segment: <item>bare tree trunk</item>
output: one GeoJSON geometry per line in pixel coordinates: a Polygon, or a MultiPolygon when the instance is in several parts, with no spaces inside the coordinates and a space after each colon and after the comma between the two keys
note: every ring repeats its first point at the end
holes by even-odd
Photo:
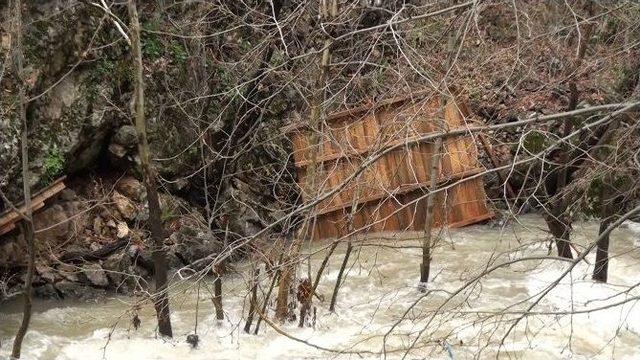
{"type": "Polygon", "coordinates": [[[259,268],[256,268],[253,273],[250,304],[248,316],[244,328],[245,333],[249,334],[250,332],[252,323],[257,305],[257,290],[259,279],[259,268]]]}
{"type": "Polygon", "coordinates": [[[351,253],[353,249],[353,246],[350,240],[347,243],[347,248],[336,281],[329,308],[330,313],[335,311],[335,306],[337,302],[338,293],[342,282],[342,278],[346,269],[349,259],[351,253]]]}
{"type": "Polygon", "coordinates": [[[23,79],[22,19],[22,5],[20,0],[16,0],[14,6],[13,21],[14,21],[12,41],[13,49],[14,70],[17,80],[19,95],[19,102],[18,111],[22,126],[21,137],[21,146],[22,168],[24,202],[25,206],[24,223],[21,227],[28,249],[28,256],[27,272],[24,285],[23,295],[24,301],[22,322],[16,334],[13,345],[11,357],[18,360],[21,356],[22,342],[28,330],[32,313],[32,284],[34,276],[35,266],[35,242],[31,206],[31,191],[29,181],[28,136],[28,130],[26,112],[26,104],[25,83],[23,79]]]}
{"type": "MultiPolygon", "coordinates": [[[[330,312],[334,312],[340,287],[342,283],[342,279],[344,275],[352,250],[353,252],[352,237],[354,234],[354,219],[357,209],[357,203],[361,193],[361,188],[358,184],[355,190],[355,195],[351,206],[351,210],[349,214],[348,220],[348,227],[349,237],[347,243],[347,247],[336,281],[329,308],[330,312]]],[[[331,251],[333,252],[333,248],[331,251]]],[[[319,275],[318,280],[319,282],[319,275]]]]}
{"type": "Polygon", "coordinates": [[[334,241],[331,245],[317,272],[315,280],[312,287],[312,293],[316,293],[315,292],[318,286],[323,273],[330,259],[336,248],[339,243],[339,241],[334,241]]]}
{"type": "Polygon", "coordinates": [[[215,309],[216,315],[216,319],[220,320],[224,320],[224,314],[222,300],[222,283],[221,274],[218,270],[214,274],[216,277],[214,281],[214,291],[213,302],[215,309]]]}
{"type": "MultiPolygon", "coordinates": [[[[607,232],[606,236],[599,237],[597,245],[596,260],[592,276],[593,280],[601,282],[607,282],[608,278],[608,254],[610,238],[609,234],[607,232]]],[[[609,185],[605,183],[602,188],[601,195],[601,220],[599,230],[599,236],[604,232],[614,220],[615,208],[613,203],[614,201],[611,190],[609,185]]],[[[612,181],[611,177],[606,180],[612,181]]]]}
{"type": "Polygon", "coordinates": [[[300,282],[297,288],[297,298],[301,305],[300,310],[299,322],[298,327],[303,328],[306,321],[306,317],[309,313],[311,309],[311,304],[313,296],[312,285],[311,280],[307,278],[300,282]]]}
{"type": "MultiPolygon", "coordinates": [[[[312,129],[310,142],[311,152],[311,161],[307,168],[307,175],[306,192],[311,200],[315,197],[317,191],[315,188],[315,181],[317,176],[317,158],[318,154],[320,126],[322,122],[323,113],[322,108],[325,97],[325,86],[328,70],[331,60],[331,47],[332,39],[328,36],[324,42],[324,49],[321,55],[319,72],[316,81],[316,92],[312,102],[309,126],[312,129]]],[[[283,269],[281,274],[276,309],[276,318],[281,321],[284,321],[288,308],[288,296],[293,276],[295,272],[295,263],[291,260],[298,257],[302,239],[295,239],[290,249],[287,263],[283,269]]],[[[330,7],[327,2],[320,2],[320,12],[322,20],[332,19],[337,16],[338,6],[337,0],[332,0],[330,7]]],[[[312,233],[313,215],[306,218],[302,229],[310,234],[312,233]]]]}
{"type": "Polygon", "coordinates": [[[273,276],[273,278],[271,284],[267,293],[265,296],[261,310],[261,312],[256,324],[256,326],[254,330],[254,335],[258,334],[262,318],[266,313],[267,308],[270,297],[272,292],[279,277],[280,272],[276,271],[273,276]]]}
{"type": "Polygon", "coordinates": [[[276,300],[276,307],[275,316],[278,321],[283,322],[288,318],[289,310],[288,299],[291,286],[292,272],[294,270],[292,265],[281,262],[280,266],[283,267],[280,274],[278,292],[276,300]]]}
{"type": "Polygon", "coordinates": [[[573,258],[570,245],[571,245],[570,237],[571,233],[571,223],[566,212],[566,201],[565,198],[558,200],[558,203],[552,203],[551,213],[545,217],[548,227],[554,237],[557,249],[558,255],[560,257],[571,259],[573,258]]]}
{"type": "MultiPolygon", "coordinates": [[[[606,283],[608,278],[608,253],[610,238],[608,233],[606,236],[601,237],[598,242],[597,245],[596,261],[592,276],[593,280],[606,283]]],[[[611,223],[613,218],[610,216],[607,218],[601,220],[599,230],[600,235],[606,230],[611,223]]]]}
{"type": "Polygon", "coordinates": [[[150,161],[149,147],[147,138],[145,117],[144,110],[143,69],[140,39],[140,27],[135,0],[129,0],[128,5],[131,27],[132,54],[134,58],[134,88],[135,124],[138,141],[138,150],[143,173],[143,180],[147,193],[149,213],[149,221],[153,246],[154,271],[156,287],[154,297],[154,304],[157,316],[159,333],[164,336],[172,337],[172,331],[167,290],[167,265],[166,256],[163,246],[163,232],[155,173],[150,161]]]}
{"type": "MultiPolygon", "coordinates": [[[[568,205],[567,194],[562,193],[571,181],[569,174],[569,164],[573,159],[570,158],[568,145],[563,143],[561,146],[560,164],[557,168],[557,175],[555,189],[551,195],[555,196],[548,206],[550,207],[550,214],[544,217],[548,226],[555,239],[558,255],[561,257],[572,259],[571,244],[570,238],[571,234],[571,220],[570,216],[567,212],[568,205]]],[[[568,73],[570,93],[568,111],[575,110],[577,106],[580,94],[576,84],[575,75],[577,73],[586,53],[587,45],[593,29],[593,24],[589,23],[585,27],[584,37],[581,41],[576,58],[568,73]]],[[[562,136],[565,137],[569,135],[573,128],[574,119],[568,118],[564,120],[564,124],[562,136]]],[[[593,15],[593,1],[587,1],[585,5],[585,9],[590,16],[593,15]]]]}
{"type": "Polygon", "coordinates": [[[425,284],[428,282],[430,270],[431,259],[432,237],[431,231],[433,226],[435,197],[435,193],[437,182],[440,159],[440,153],[442,149],[442,139],[440,136],[434,144],[431,159],[429,194],[427,198],[425,221],[425,235],[422,250],[422,262],[420,268],[420,283],[425,284]]]}
{"type": "MultiPolygon", "coordinates": [[[[432,241],[432,230],[434,218],[435,191],[437,186],[439,167],[441,157],[440,153],[443,147],[443,141],[442,137],[438,137],[433,145],[432,150],[429,179],[429,192],[425,212],[424,237],[422,249],[422,262],[420,265],[420,290],[425,292],[425,286],[428,281],[430,273],[432,241]]],[[[448,73],[451,68],[455,54],[456,45],[459,40],[460,33],[456,32],[450,31],[448,37],[447,52],[447,56],[444,62],[448,73]]],[[[440,98],[440,105],[442,109],[442,118],[437,123],[443,132],[447,129],[446,116],[446,109],[449,98],[443,94],[440,98]]],[[[457,0],[453,3],[459,2],[457,0]]]]}

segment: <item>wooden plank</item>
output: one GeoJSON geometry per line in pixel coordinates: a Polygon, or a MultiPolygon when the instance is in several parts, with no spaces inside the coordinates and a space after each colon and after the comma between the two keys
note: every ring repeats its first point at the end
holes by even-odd
{"type": "Polygon", "coordinates": [[[6,234],[7,233],[15,229],[15,222],[13,222],[5,225],[1,228],[0,229],[0,235],[6,234]]]}
{"type": "MultiPolygon", "coordinates": [[[[389,196],[390,193],[395,196],[404,194],[418,189],[422,189],[428,187],[428,181],[423,183],[405,185],[393,190],[388,190],[391,192],[379,192],[370,196],[360,196],[357,202],[359,204],[374,202],[389,196]]],[[[478,168],[472,170],[444,177],[438,180],[438,185],[440,185],[465,178],[482,172],[484,169],[478,168]]],[[[352,203],[342,203],[331,206],[324,207],[322,211],[316,212],[316,215],[332,212],[343,208],[350,207],[352,203]]]]}
{"type": "MultiPolygon", "coordinates": [[[[33,212],[44,206],[44,202],[64,189],[65,185],[63,181],[66,177],[61,177],[45,188],[35,193],[32,197],[31,211],[33,212]]],[[[6,228],[11,227],[11,229],[15,228],[15,226],[12,227],[9,225],[20,220],[20,214],[10,209],[0,214],[0,229],[4,230],[6,228]]],[[[18,208],[19,211],[24,213],[26,209],[23,201],[18,208]]],[[[1,236],[5,232],[0,232],[1,236]]]]}

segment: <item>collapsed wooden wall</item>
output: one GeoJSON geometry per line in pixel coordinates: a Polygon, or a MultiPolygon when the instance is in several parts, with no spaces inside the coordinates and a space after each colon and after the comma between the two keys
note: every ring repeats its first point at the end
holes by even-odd
{"type": "MultiPolygon", "coordinates": [[[[287,130],[293,143],[295,163],[299,185],[307,202],[344,184],[342,189],[318,204],[314,209],[313,237],[318,239],[340,237],[355,232],[367,232],[424,230],[426,199],[433,142],[413,142],[418,138],[435,131],[444,131],[437,120],[444,118],[449,131],[465,126],[464,120],[468,110],[462,102],[449,101],[443,112],[438,96],[422,95],[390,100],[371,107],[363,107],[338,113],[328,116],[318,134],[317,148],[312,146],[311,130],[302,124],[293,126],[287,130]],[[316,150],[317,169],[314,189],[309,189],[307,172],[311,163],[316,150]],[[366,162],[380,152],[387,152],[368,166],[355,178],[346,182],[366,162]],[[354,222],[348,221],[352,213],[354,222]]],[[[435,204],[435,225],[457,227],[485,220],[494,215],[487,207],[481,177],[454,185],[447,190],[438,193],[435,204]]],[[[437,182],[442,186],[481,172],[474,142],[468,135],[445,139],[437,182]]]]}

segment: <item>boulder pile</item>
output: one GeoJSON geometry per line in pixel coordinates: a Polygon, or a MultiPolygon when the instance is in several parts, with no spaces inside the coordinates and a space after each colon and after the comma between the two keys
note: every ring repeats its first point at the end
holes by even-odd
{"type": "MultiPolygon", "coordinates": [[[[109,184],[94,181],[64,190],[41,211],[33,215],[36,232],[37,262],[34,284],[35,295],[46,298],[94,298],[100,293],[113,290],[126,295],[144,287],[153,272],[149,233],[145,223],[148,218],[145,188],[135,177],[126,176],[109,184]]],[[[215,237],[200,213],[183,200],[167,194],[160,193],[161,214],[165,232],[165,248],[167,252],[169,266],[174,269],[189,267],[197,271],[207,271],[216,255],[220,253],[223,244],[215,237]]],[[[26,243],[18,230],[0,238],[0,297],[8,297],[18,293],[23,282],[26,253],[26,243]]]]}

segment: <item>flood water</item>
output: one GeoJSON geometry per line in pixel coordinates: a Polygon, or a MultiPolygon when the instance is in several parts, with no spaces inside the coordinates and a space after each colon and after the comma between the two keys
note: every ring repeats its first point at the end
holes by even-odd
{"type": "MultiPolygon", "coordinates": [[[[326,301],[313,300],[317,309],[315,327],[299,329],[296,322],[277,326],[290,337],[282,335],[263,322],[259,335],[244,335],[242,313],[246,314],[249,263],[237,264],[235,273],[224,278],[224,306],[227,318],[223,321],[216,320],[211,299],[211,279],[204,279],[199,288],[194,282],[179,283],[170,295],[175,339],[169,341],[156,338],[153,308],[146,303],[139,312],[143,325],[136,331],[131,326],[131,309],[137,298],[112,296],[98,303],[59,302],[37,301],[30,329],[23,346],[23,359],[397,359],[478,359],[492,358],[527,359],[640,359],[640,319],[639,296],[640,252],[634,244],[637,235],[626,228],[613,231],[609,284],[594,283],[590,277],[595,255],[586,257],[591,264],[581,263],[531,310],[503,341],[505,331],[537,300],[539,293],[555,281],[570,264],[552,259],[540,259],[548,254],[544,223],[539,217],[525,216],[503,228],[480,225],[445,232],[434,254],[432,273],[435,277],[428,285],[427,296],[417,290],[421,257],[418,240],[404,239],[367,239],[366,243],[356,243],[345,284],[341,290],[336,314],[328,313],[328,304],[346,245],[340,244],[329,265],[318,291],[326,301]],[[185,341],[187,335],[194,333],[196,314],[200,345],[194,350],[185,341]],[[515,260],[480,277],[485,270],[515,260]],[[515,261],[526,257],[537,257],[531,260],[515,261]]],[[[0,310],[0,359],[9,356],[12,338],[20,322],[19,303],[9,303],[0,310]]],[[[574,240],[580,248],[597,237],[597,222],[574,223],[574,240]]],[[[314,274],[325,253],[325,242],[305,250],[313,254],[312,269],[314,274]]],[[[307,264],[301,264],[300,273],[307,273],[307,264]]],[[[264,279],[263,287],[268,288],[268,279],[264,279]]]]}

